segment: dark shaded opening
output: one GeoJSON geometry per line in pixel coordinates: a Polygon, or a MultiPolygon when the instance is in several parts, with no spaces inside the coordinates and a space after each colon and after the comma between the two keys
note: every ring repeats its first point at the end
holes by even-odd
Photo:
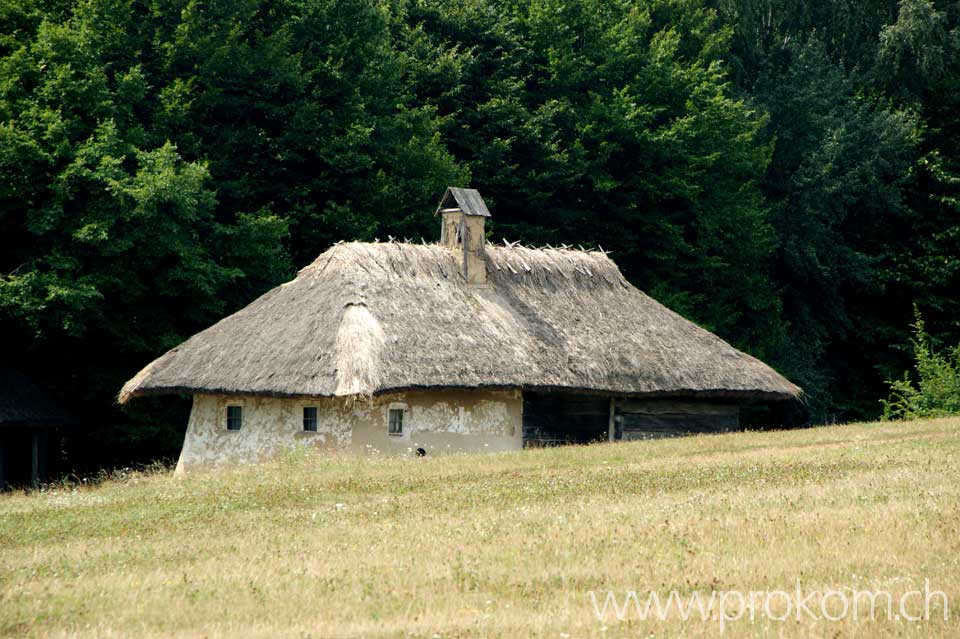
{"type": "Polygon", "coordinates": [[[523,447],[542,447],[572,444],[584,444],[608,440],[609,398],[597,396],[551,393],[526,392],[523,397],[523,447]]]}
{"type": "Polygon", "coordinates": [[[303,407],[303,430],[307,432],[317,432],[318,416],[317,407],[303,407]]]}
{"type": "MultiPolygon", "coordinates": [[[[739,428],[739,411],[737,402],[730,400],[683,397],[669,398],[630,398],[619,397],[614,399],[613,440],[652,439],[706,433],[728,432],[739,428]]],[[[523,398],[523,447],[541,447],[571,444],[584,444],[610,440],[611,397],[558,393],[525,392],[523,398]]]]}
{"type": "Polygon", "coordinates": [[[48,456],[49,433],[45,429],[25,428],[0,428],[0,490],[7,488],[25,488],[46,481],[48,476],[47,466],[48,456]]]}
{"type": "Polygon", "coordinates": [[[227,430],[234,431],[239,431],[242,426],[242,413],[243,411],[242,406],[236,405],[227,405],[227,430]]]}

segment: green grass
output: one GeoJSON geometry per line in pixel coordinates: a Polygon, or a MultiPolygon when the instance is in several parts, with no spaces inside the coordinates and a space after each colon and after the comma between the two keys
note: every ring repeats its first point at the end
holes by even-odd
{"type": "Polygon", "coordinates": [[[596,619],[589,591],[709,592],[713,590],[793,590],[799,577],[806,589],[882,589],[898,594],[929,583],[949,596],[949,620],[943,621],[941,608],[922,624],[893,620],[859,621],[742,619],[725,625],[724,636],[739,637],[960,637],[960,418],[907,423],[862,424],[785,432],[747,433],[479,456],[387,459],[296,452],[274,462],[175,478],[170,473],[140,474],[94,486],[0,496],[0,636],[83,637],[619,637],[713,637],[721,632],[717,621],[683,620],[675,613],[663,621],[596,619]]]}

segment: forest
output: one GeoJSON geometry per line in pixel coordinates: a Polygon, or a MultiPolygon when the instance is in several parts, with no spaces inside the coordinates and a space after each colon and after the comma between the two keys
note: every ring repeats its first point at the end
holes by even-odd
{"type": "Polygon", "coordinates": [[[756,418],[772,426],[877,418],[891,386],[911,366],[911,328],[919,311],[936,349],[960,343],[960,4],[941,0],[84,0],[0,0],[0,361],[27,373],[62,404],[78,424],[63,443],[67,467],[81,470],[145,462],[177,455],[189,407],[189,399],[138,400],[121,409],[115,402],[120,385],[155,357],[282,282],[338,240],[439,237],[434,207],[448,184],[478,188],[492,209],[490,241],[603,246],[632,284],[738,347],[767,361],[805,390],[804,402],[756,418]]]}

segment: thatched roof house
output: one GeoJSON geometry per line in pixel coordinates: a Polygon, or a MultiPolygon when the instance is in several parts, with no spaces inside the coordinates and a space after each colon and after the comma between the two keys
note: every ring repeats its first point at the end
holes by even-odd
{"type": "MultiPolygon", "coordinates": [[[[654,415],[702,414],[702,406],[720,407],[719,426],[728,426],[738,398],[788,399],[797,397],[801,390],[768,366],[669,310],[627,282],[611,259],[600,251],[486,245],[482,231],[488,210],[476,190],[449,189],[437,212],[444,217],[440,244],[342,243],[326,251],[289,281],[163,355],[130,380],[119,393],[121,403],[141,394],[180,393],[219,398],[224,411],[231,398],[288,399],[305,408],[321,399],[350,398],[368,406],[408,403],[414,396],[457,417],[456,428],[472,432],[462,421],[463,404],[455,396],[515,405],[513,444],[541,440],[583,440],[582,423],[565,435],[562,426],[548,437],[534,437],[541,429],[530,423],[537,406],[569,415],[600,411],[601,435],[615,434],[617,415],[641,400],[663,399],[654,415]]],[[[437,423],[427,424],[408,414],[406,432],[437,431],[437,423]]],[[[431,448],[414,436],[405,448],[431,448]]],[[[502,423],[497,433],[510,433],[502,423]]]]}

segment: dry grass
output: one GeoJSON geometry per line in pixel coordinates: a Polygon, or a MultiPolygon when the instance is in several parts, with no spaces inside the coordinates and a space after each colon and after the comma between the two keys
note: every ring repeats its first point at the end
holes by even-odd
{"type": "Polygon", "coordinates": [[[806,588],[882,588],[897,593],[921,586],[925,577],[950,597],[950,620],[936,614],[928,623],[741,620],[727,625],[725,637],[826,637],[960,636],[960,418],[904,424],[864,424],[788,432],[741,434],[455,458],[379,459],[294,454],[274,463],[176,479],[167,474],[140,475],[90,488],[0,497],[0,635],[54,637],[474,637],[717,637],[717,622],[681,621],[676,614],[663,623],[597,621],[586,593],[592,590],[791,590],[799,576],[806,588]]]}

